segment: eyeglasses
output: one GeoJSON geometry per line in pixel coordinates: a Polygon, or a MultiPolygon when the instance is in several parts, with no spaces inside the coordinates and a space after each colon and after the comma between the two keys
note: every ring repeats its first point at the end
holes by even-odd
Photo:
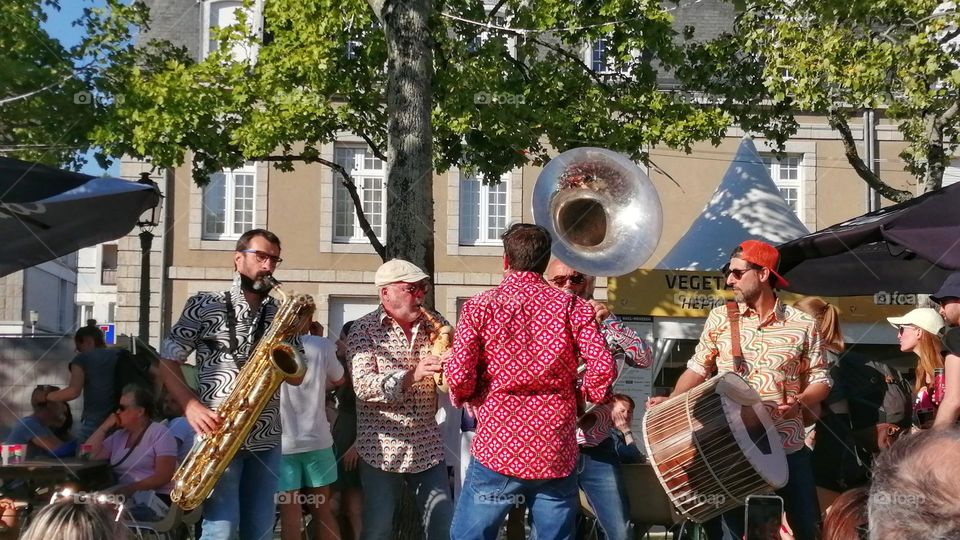
{"type": "Polygon", "coordinates": [[[119,404],[117,408],[118,411],[123,412],[131,409],[137,407],[136,405],[129,405],[119,404]]]}
{"type": "Polygon", "coordinates": [[[262,251],[251,249],[247,249],[243,250],[239,250],[240,253],[249,254],[254,254],[256,257],[258,263],[263,263],[269,260],[275,265],[279,265],[284,261],[281,257],[270,254],[262,251]]]}
{"type": "Polygon", "coordinates": [[[564,285],[568,281],[574,285],[578,285],[582,283],[586,280],[586,276],[578,272],[574,272],[574,273],[570,275],[566,275],[556,276],[549,280],[556,286],[560,287],[564,285]]]}
{"type": "Polygon", "coordinates": [[[905,324],[903,325],[899,325],[897,326],[898,330],[898,336],[900,336],[904,333],[905,329],[912,329],[917,328],[913,325],[905,324]]]}
{"type": "Polygon", "coordinates": [[[421,283],[400,283],[402,289],[406,292],[412,295],[415,295],[419,293],[424,293],[427,291],[428,285],[425,281],[421,283]]]}
{"type": "Polygon", "coordinates": [[[748,272],[757,269],[750,267],[752,268],[740,269],[725,268],[724,273],[725,277],[733,276],[738,281],[742,279],[744,275],[748,272]]]}

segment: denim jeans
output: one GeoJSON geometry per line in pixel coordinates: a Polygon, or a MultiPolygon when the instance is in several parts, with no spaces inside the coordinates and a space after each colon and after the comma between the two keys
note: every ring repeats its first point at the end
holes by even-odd
{"type": "Polygon", "coordinates": [[[458,501],[451,529],[451,540],[465,540],[472,539],[495,540],[507,514],[513,508],[526,504],[530,510],[532,524],[538,540],[573,539],[575,531],[575,520],[578,507],[576,470],[564,478],[537,480],[527,480],[501,474],[482,465],[475,459],[471,459],[461,495],[458,501]]]}
{"type": "Polygon", "coordinates": [[[83,419],[80,423],[77,433],[77,439],[81,444],[86,442],[86,441],[96,430],[102,422],[97,422],[90,419],[83,419]]]}
{"type": "Polygon", "coordinates": [[[255,452],[242,449],[238,452],[216,484],[209,498],[203,503],[202,540],[231,540],[238,538],[245,540],[270,540],[273,536],[276,508],[275,494],[277,490],[281,457],[281,447],[278,443],[273,449],[255,452]]]}
{"type": "MultiPolygon", "coordinates": [[[[789,479],[787,485],[775,492],[784,500],[784,510],[796,540],[814,540],[819,537],[820,515],[811,462],[811,451],[805,447],[803,449],[787,456],[789,479]]],[[[743,538],[744,530],[744,506],[729,511],[705,523],[704,528],[710,540],[739,540],[743,538]]]]}
{"type": "Polygon", "coordinates": [[[595,514],[598,522],[607,540],[625,540],[627,536],[627,518],[626,495],[620,473],[618,464],[610,460],[595,457],[582,451],[578,458],[578,482],[595,514]]]}
{"type": "Polygon", "coordinates": [[[447,540],[450,536],[450,527],[453,511],[452,501],[446,463],[442,462],[424,471],[417,473],[399,473],[383,471],[360,460],[359,465],[360,478],[363,491],[362,529],[361,536],[362,540],[387,540],[395,537],[395,529],[393,520],[397,504],[400,499],[405,481],[410,485],[414,493],[418,510],[421,517],[426,540],[447,540]]]}

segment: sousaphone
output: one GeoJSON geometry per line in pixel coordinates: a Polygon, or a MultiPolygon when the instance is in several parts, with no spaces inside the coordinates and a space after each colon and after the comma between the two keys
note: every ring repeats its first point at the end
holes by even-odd
{"type": "Polygon", "coordinates": [[[656,190],[646,173],[632,161],[623,155],[609,150],[591,147],[583,147],[564,152],[550,161],[538,178],[533,195],[533,212],[535,222],[549,231],[553,240],[552,250],[555,257],[577,271],[594,276],[618,276],[634,271],[650,257],[656,248],[662,232],[662,207],[656,190]]]}

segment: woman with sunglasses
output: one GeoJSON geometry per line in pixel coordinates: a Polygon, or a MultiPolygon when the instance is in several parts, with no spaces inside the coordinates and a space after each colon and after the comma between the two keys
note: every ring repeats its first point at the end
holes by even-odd
{"type": "Polygon", "coordinates": [[[171,480],[176,469],[177,442],[164,425],[153,420],[155,403],[150,391],[140,386],[129,385],[123,389],[118,408],[94,433],[87,442],[92,448],[94,459],[108,459],[118,483],[110,491],[135,499],[130,511],[135,518],[148,520],[161,518],[135,514],[136,504],[145,503],[152,493],[169,506],[170,502],[171,480]],[[108,436],[108,432],[115,428],[114,432],[108,436]]]}
{"type": "Polygon", "coordinates": [[[931,427],[937,404],[933,401],[934,370],[945,367],[941,356],[941,342],[938,336],[944,325],[943,319],[936,309],[929,308],[917,308],[900,317],[888,317],[888,321],[898,329],[898,338],[901,352],[914,352],[918,357],[915,373],[915,381],[914,385],[915,399],[914,409],[917,414],[918,427],[922,429],[931,427]]]}

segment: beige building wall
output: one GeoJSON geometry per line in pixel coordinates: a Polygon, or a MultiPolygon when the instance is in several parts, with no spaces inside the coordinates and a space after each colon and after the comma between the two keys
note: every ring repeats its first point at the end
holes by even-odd
{"type": "MultiPolygon", "coordinates": [[[[282,240],[284,261],[276,274],[290,289],[312,294],[317,302],[317,320],[327,326],[338,322],[332,311],[346,301],[374,301],[373,273],[381,261],[368,244],[340,244],[332,242],[334,173],[320,164],[300,165],[292,173],[281,172],[266,164],[256,165],[256,226],[273,230],[282,240]]],[[[163,309],[156,309],[158,333],[165,334],[179,315],[187,297],[199,291],[218,291],[230,285],[234,242],[201,240],[202,190],[193,183],[188,164],[174,170],[166,191],[169,223],[164,229],[166,236],[162,285],[163,309]]],[[[718,147],[705,143],[695,145],[690,154],[662,148],[652,148],[649,175],[659,193],[664,213],[664,232],[655,254],[644,266],[651,267],[672,248],[708,203],[736,152],[743,133],[733,128],[718,147]]],[[[455,169],[434,176],[435,224],[435,300],[437,309],[453,321],[461,301],[500,282],[502,275],[502,249],[498,246],[459,246],[460,171],[455,169]]],[[[801,218],[812,231],[866,212],[868,188],[848,164],[837,136],[820,117],[801,117],[801,130],[785,149],[791,154],[802,154],[804,211],[801,218]]],[[[532,221],[532,191],[541,168],[530,166],[511,172],[509,194],[510,222],[532,221]]],[[[905,144],[893,127],[880,126],[882,177],[900,187],[915,189],[896,156],[905,144]]],[[[332,160],[335,152],[332,144],[323,148],[322,157],[332,160]]],[[[597,297],[606,298],[605,280],[599,280],[597,297]]],[[[770,149],[763,139],[754,139],[761,153],[770,149]]],[[[128,279],[139,275],[138,268],[126,269],[128,279]]],[[[860,123],[853,122],[854,137],[861,137],[860,123]]],[[[136,307],[129,304],[127,310],[117,309],[129,317],[136,307]]],[[[133,295],[121,293],[121,302],[129,302],[133,295]]],[[[345,133],[342,142],[358,142],[345,133]]],[[[134,264],[132,253],[121,263],[134,264]]],[[[152,342],[158,342],[151,328],[152,342]]]]}

